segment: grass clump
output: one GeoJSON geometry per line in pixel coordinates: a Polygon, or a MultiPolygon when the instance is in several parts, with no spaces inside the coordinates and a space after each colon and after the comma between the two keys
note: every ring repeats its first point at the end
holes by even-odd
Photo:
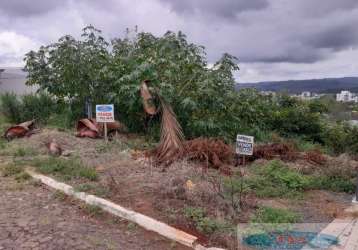
{"type": "Polygon", "coordinates": [[[74,158],[68,159],[64,159],[52,157],[45,159],[37,159],[32,162],[33,166],[37,168],[41,173],[46,174],[52,174],[61,177],[66,180],[76,179],[81,178],[87,179],[91,181],[95,181],[98,179],[98,175],[95,169],[83,165],[83,163],[79,160],[74,158]]]}
{"type": "Polygon", "coordinates": [[[300,221],[301,217],[300,215],[294,212],[290,211],[286,209],[267,207],[260,207],[256,212],[256,213],[251,219],[251,223],[296,223],[300,221]]]}

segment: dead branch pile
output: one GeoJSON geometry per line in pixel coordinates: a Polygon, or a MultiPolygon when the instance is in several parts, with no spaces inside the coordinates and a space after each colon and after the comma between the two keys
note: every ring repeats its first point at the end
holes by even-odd
{"type": "Polygon", "coordinates": [[[317,149],[313,149],[305,153],[304,158],[307,162],[314,164],[320,165],[324,165],[327,161],[327,158],[323,155],[321,151],[317,149]]]}
{"type": "Polygon", "coordinates": [[[186,158],[190,160],[202,162],[211,167],[215,168],[219,168],[227,164],[231,164],[234,158],[235,153],[232,147],[219,139],[211,138],[198,138],[184,142],[185,154],[182,158],[186,158]]]}
{"type": "Polygon", "coordinates": [[[270,160],[275,158],[279,158],[284,161],[292,161],[297,160],[299,156],[298,152],[294,146],[293,144],[285,143],[274,143],[270,144],[266,144],[258,145],[254,148],[254,152],[252,157],[249,157],[249,160],[263,159],[270,160]]]}
{"type": "Polygon", "coordinates": [[[35,129],[35,120],[30,120],[16,125],[9,128],[5,131],[4,137],[9,141],[15,138],[20,138],[26,136],[28,137],[37,132],[39,131],[35,129]]]}
{"type": "Polygon", "coordinates": [[[183,147],[182,151],[177,150],[173,150],[165,156],[165,161],[157,161],[158,152],[158,148],[154,150],[145,152],[146,157],[153,157],[155,165],[162,165],[167,166],[171,164],[176,161],[184,159],[196,162],[202,163],[204,168],[212,168],[219,169],[222,174],[231,175],[232,173],[231,169],[227,166],[232,164],[234,159],[235,153],[234,149],[229,145],[219,139],[213,138],[198,138],[182,142],[183,147]]]}

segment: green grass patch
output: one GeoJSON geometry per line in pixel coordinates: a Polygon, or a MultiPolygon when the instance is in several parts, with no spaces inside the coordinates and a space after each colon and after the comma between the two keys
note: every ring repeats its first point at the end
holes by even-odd
{"type": "Polygon", "coordinates": [[[256,212],[256,214],[251,218],[250,222],[253,223],[296,223],[300,221],[302,217],[298,214],[289,210],[285,209],[276,208],[268,207],[260,207],[256,212]]]}
{"type": "Polygon", "coordinates": [[[311,190],[318,189],[339,192],[353,193],[355,189],[355,185],[354,180],[347,177],[337,176],[330,176],[323,173],[316,173],[313,175],[305,175],[300,173],[295,170],[290,168],[280,161],[274,160],[263,166],[252,166],[251,174],[249,176],[245,181],[249,189],[255,192],[258,197],[270,197],[297,198],[303,197],[303,192],[306,190],[311,190]]]}
{"type": "Polygon", "coordinates": [[[294,170],[289,168],[279,161],[275,160],[263,166],[260,166],[253,168],[251,176],[247,180],[247,184],[251,190],[256,192],[257,196],[262,197],[296,197],[306,189],[310,187],[310,178],[307,176],[301,174],[294,170]]]}
{"type": "Polygon", "coordinates": [[[62,178],[66,180],[76,179],[81,178],[87,179],[91,181],[95,181],[98,179],[98,175],[94,168],[87,167],[78,159],[72,158],[68,159],[64,159],[52,157],[45,159],[36,159],[32,161],[32,165],[38,169],[38,171],[44,174],[51,174],[62,178]]]}

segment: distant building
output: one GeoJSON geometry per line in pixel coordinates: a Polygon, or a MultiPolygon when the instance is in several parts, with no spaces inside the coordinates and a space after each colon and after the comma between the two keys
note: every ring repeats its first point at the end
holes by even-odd
{"type": "Polygon", "coordinates": [[[272,91],[260,91],[261,94],[267,96],[271,95],[274,96],[276,95],[276,92],[272,91]]]}
{"type": "Polygon", "coordinates": [[[358,102],[358,96],[356,94],[346,90],[342,90],[341,92],[336,95],[336,100],[339,102],[358,102]]]}
{"type": "Polygon", "coordinates": [[[312,93],[308,91],[305,91],[301,93],[301,98],[307,99],[305,98],[311,98],[312,97],[312,93]]]}
{"type": "Polygon", "coordinates": [[[291,96],[294,97],[304,100],[309,100],[316,99],[324,95],[325,94],[321,94],[313,93],[309,91],[305,91],[300,94],[294,95],[291,96]]]}

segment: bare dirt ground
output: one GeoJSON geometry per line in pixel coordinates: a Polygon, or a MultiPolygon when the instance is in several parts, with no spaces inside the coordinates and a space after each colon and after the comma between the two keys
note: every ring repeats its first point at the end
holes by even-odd
{"type": "Polygon", "coordinates": [[[14,249],[18,250],[23,249],[95,249],[187,249],[179,245],[172,243],[156,234],[141,229],[133,224],[123,221],[119,221],[109,215],[98,215],[92,216],[87,213],[81,205],[67,198],[60,200],[56,196],[53,191],[41,186],[36,186],[29,184],[18,183],[11,178],[0,177],[0,250],[14,249]]]}

